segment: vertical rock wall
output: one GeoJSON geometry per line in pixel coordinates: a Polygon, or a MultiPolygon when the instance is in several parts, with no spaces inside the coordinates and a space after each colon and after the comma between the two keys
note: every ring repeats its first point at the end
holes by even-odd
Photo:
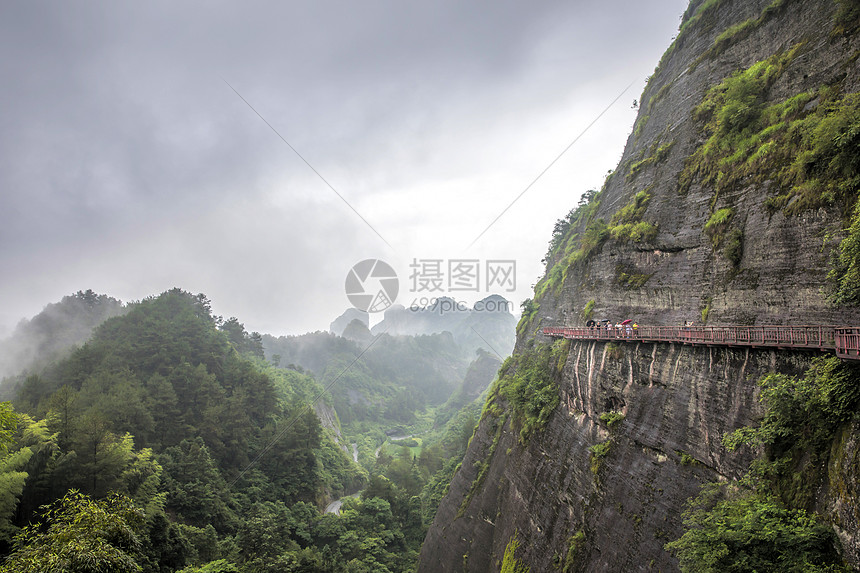
{"type": "Polygon", "coordinates": [[[722,434],[752,422],[759,413],[754,380],[775,369],[787,372],[802,372],[812,355],[657,344],[628,343],[614,347],[601,343],[574,343],[564,367],[561,404],[544,431],[525,444],[519,443],[517,431],[505,417],[484,416],[423,547],[420,571],[498,571],[506,545],[516,532],[520,541],[519,558],[535,571],[551,571],[564,565],[572,538],[580,532],[581,540],[570,571],[676,571],[677,563],[661,546],[681,534],[681,514],[687,501],[704,482],[741,477],[751,459],[749,454],[727,452],[721,443],[722,434]],[[589,447],[609,442],[609,454],[593,469],[589,447]],[[609,427],[600,420],[600,413],[619,411],[625,418],[609,427]],[[482,485],[472,491],[482,463],[490,464],[482,485]]]}
{"type": "MultiPolygon", "coordinates": [[[[536,571],[675,571],[678,565],[662,546],[681,535],[681,511],[703,482],[740,477],[751,460],[752,452],[726,452],[721,436],[760,417],[755,382],[768,372],[801,373],[815,354],[752,349],[746,350],[635,343],[573,343],[558,388],[562,401],[545,428],[522,445],[508,415],[484,415],[422,549],[419,572],[499,571],[507,543],[515,536],[519,541],[516,557],[536,571]],[[610,428],[599,416],[614,410],[625,417],[610,428]],[[607,455],[593,464],[590,448],[601,443],[607,455]]],[[[678,324],[707,316],[708,324],[860,324],[860,312],[831,306],[822,291],[830,266],[827,247],[842,233],[843,213],[837,206],[788,215],[765,208],[770,183],[744,180],[722,194],[696,180],[685,194],[679,194],[679,177],[687,160],[706,138],[691,114],[710,88],[736,72],[800,44],[804,47],[767,92],[777,102],[807,90],[837,83],[845,94],[860,90],[857,38],[832,35],[837,4],[832,0],[723,0],[691,3],[684,30],[667,53],[642,96],[640,114],[619,165],[602,192],[596,216],[607,221],[643,190],[651,196],[642,218],[657,226],[657,234],[646,242],[608,240],[583,264],[539,298],[539,310],[520,332],[517,349],[548,342],[538,334],[541,326],[581,324],[583,309],[593,300],[594,318],[635,318],[640,324],[678,324]],[[731,263],[713,244],[703,228],[714,210],[730,205],[743,238],[742,257],[731,263]],[[756,21],[717,52],[711,51],[725,31],[756,21]],[[668,143],[664,156],[630,169],[668,143]],[[623,280],[622,273],[639,278],[636,284],[623,280]]],[[[819,510],[832,520],[850,562],[858,562],[858,428],[851,425],[834,442],[828,479],[819,495],[819,510]]]]}

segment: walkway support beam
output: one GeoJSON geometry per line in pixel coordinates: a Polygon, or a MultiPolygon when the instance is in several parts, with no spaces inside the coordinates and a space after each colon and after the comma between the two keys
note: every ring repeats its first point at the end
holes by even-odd
{"type": "Polygon", "coordinates": [[[806,326],[671,326],[634,326],[628,325],[581,327],[546,327],[541,330],[544,335],[575,340],[661,342],[712,346],[789,348],[834,351],[840,358],[848,360],[860,360],[860,327],[810,325],[806,326]]]}

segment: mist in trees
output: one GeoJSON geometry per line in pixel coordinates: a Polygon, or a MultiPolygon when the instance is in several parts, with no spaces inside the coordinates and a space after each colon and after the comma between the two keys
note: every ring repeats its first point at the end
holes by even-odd
{"type": "Polygon", "coordinates": [[[293,339],[275,339],[246,331],[239,319],[213,316],[207,297],[175,289],[128,305],[89,291],[62,300],[71,309],[105,308],[102,322],[67,346],[50,337],[64,338],[71,328],[41,319],[30,322],[50,324],[44,348],[66,348],[31,363],[33,368],[5,380],[13,401],[0,410],[0,552],[7,557],[1,571],[42,571],[61,561],[66,570],[167,571],[411,571],[429,523],[469,439],[480,412],[479,393],[462,382],[466,373],[482,372],[477,387],[490,383],[492,365],[479,353],[476,367],[449,334],[382,338],[361,362],[354,359],[361,351],[354,341],[320,332],[293,339]],[[377,445],[390,441],[385,430],[425,427],[422,449],[377,445]],[[340,515],[321,513],[328,500],[356,492],[361,494],[344,500],[340,515]],[[323,424],[311,404],[320,399],[333,416],[323,424]],[[362,442],[362,464],[353,462],[348,440],[362,442]],[[447,401],[445,415],[433,415],[447,401]],[[337,392],[323,391],[336,380],[337,392]]]}

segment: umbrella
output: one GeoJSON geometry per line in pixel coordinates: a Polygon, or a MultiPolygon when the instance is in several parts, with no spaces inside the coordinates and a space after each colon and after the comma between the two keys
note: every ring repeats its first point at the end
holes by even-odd
{"type": "Polygon", "coordinates": [[[632,322],[632,319],[627,319],[621,322],[622,325],[626,325],[632,322]]]}

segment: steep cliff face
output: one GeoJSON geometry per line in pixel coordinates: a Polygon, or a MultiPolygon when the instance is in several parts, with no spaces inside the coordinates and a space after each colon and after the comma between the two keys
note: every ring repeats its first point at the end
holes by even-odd
{"type": "Polygon", "coordinates": [[[772,352],[680,348],[669,345],[634,345],[607,349],[606,344],[573,344],[562,374],[561,404],[542,433],[522,446],[510,421],[490,416],[483,418],[422,550],[422,571],[498,571],[507,544],[517,531],[521,543],[518,557],[535,571],[551,571],[566,560],[571,538],[581,537],[574,550],[578,571],[674,570],[678,565],[661,546],[680,535],[680,515],[686,499],[696,494],[700,484],[722,476],[738,478],[751,459],[728,454],[719,442],[723,433],[751,422],[758,411],[751,380],[773,368],[778,357],[772,352]],[[591,445],[608,443],[608,453],[592,468],[591,445]],[[625,418],[609,427],[600,421],[600,414],[612,411],[624,413],[625,418]],[[490,463],[481,484],[477,482],[482,463],[490,463]]]}
{"type": "MultiPolygon", "coordinates": [[[[853,94],[860,91],[855,2],[783,0],[707,0],[690,4],[677,40],[664,56],[642,97],[639,116],[620,163],[599,194],[568,218],[569,230],[555,237],[547,271],[518,329],[517,354],[552,342],[539,334],[541,326],[582,324],[585,318],[634,318],[641,324],[678,324],[690,320],[710,324],[858,324],[858,308],[832,305],[826,295],[839,280],[831,256],[852,213],[858,182],[843,180],[838,162],[859,152],[853,139],[859,119],[853,94]],[[822,141],[845,143],[847,151],[821,148],[822,141]]],[[[754,424],[762,413],[755,382],[769,372],[799,374],[815,355],[809,353],[646,344],[573,343],[565,350],[554,376],[560,400],[540,430],[522,438],[522,424],[501,399],[485,412],[422,549],[419,571],[499,571],[506,554],[537,571],[673,571],[679,564],[662,546],[682,533],[681,511],[704,482],[739,478],[746,470],[754,453],[726,450],[721,437],[738,427],[754,424]]],[[[858,517],[858,427],[848,424],[834,440],[825,479],[819,487],[815,509],[833,523],[848,563],[860,564],[858,517]]]]}

